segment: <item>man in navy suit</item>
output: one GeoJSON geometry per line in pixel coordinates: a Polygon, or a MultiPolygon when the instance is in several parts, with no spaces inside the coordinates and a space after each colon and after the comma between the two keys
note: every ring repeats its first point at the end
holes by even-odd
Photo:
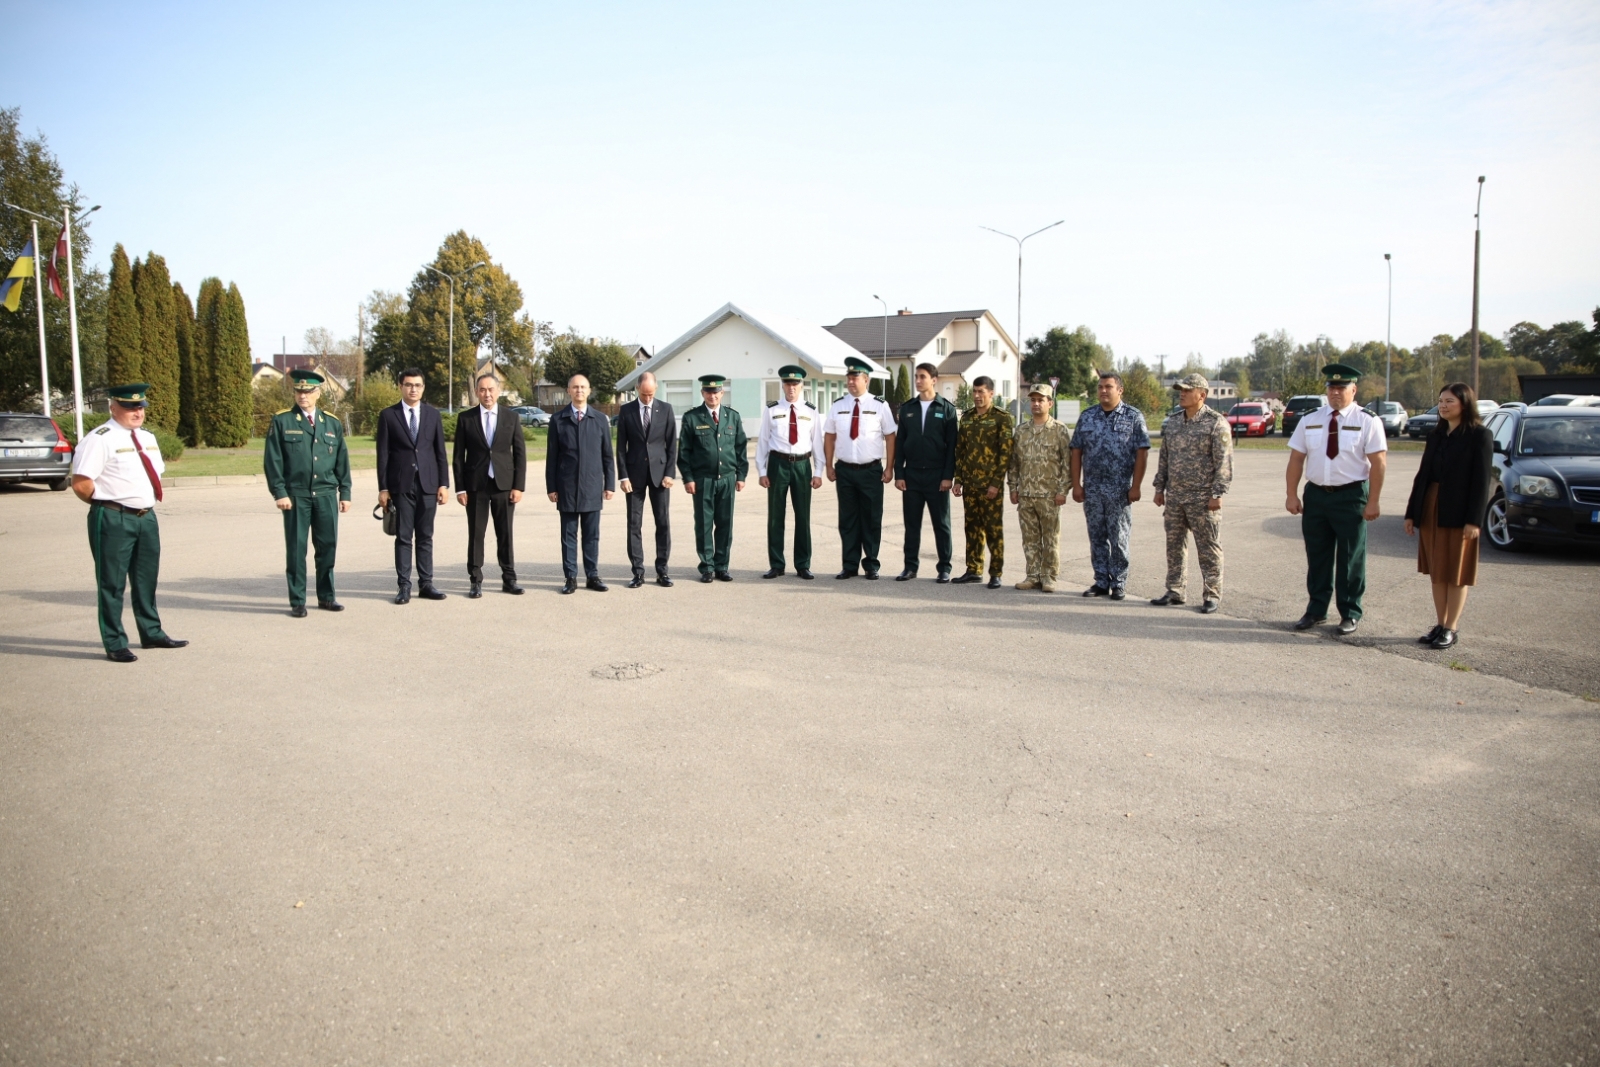
{"type": "Polygon", "coordinates": [[[605,415],[587,406],[590,384],[584,375],[573,375],[566,384],[571,403],[553,417],[548,430],[548,449],[545,469],[548,498],[559,507],[561,526],[564,595],[576,591],[580,524],[582,532],[582,552],[587,589],[604,592],[609,588],[598,575],[599,521],[603,502],[614,497],[615,471],[610,423],[605,415]]]}
{"type": "Polygon", "coordinates": [[[645,573],[642,527],[644,509],[647,498],[653,515],[655,534],[655,567],[657,584],[669,588],[673,583],[666,571],[671,548],[670,519],[670,492],[676,473],[677,423],[672,405],[655,399],[656,381],[652,373],[644,372],[637,382],[638,401],[623,405],[618,417],[616,450],[618,475],[622,491],[627,495],[627,545],[633,576],[628,588],[642,587],[645,573]]]}
{"type": "Polygon", "coordinates": [[[409,368],[401,373],[402,401],[380,412],[376,435],[378,480],[382,507],[395,506],[398,524],[394,551],[399,591],[394,603],[403,605],[410,602],[413,544],[420,597],[441,601],[446,595],[433,586],[433,530],[437,507],[448,503],[449,465],[445,450],[441,416],[437,408],[422,402],[425,381],[421,369],[409,368]]]}

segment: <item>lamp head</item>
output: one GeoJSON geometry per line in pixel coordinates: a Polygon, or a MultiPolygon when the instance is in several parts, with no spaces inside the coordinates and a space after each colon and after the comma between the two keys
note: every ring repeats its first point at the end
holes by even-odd
{"type": "Polygon", "coordinates": [[[1388,252],[1384,254],[1384,258],[1387,262],[1391,260],[1391,256],[1388,252]]]}

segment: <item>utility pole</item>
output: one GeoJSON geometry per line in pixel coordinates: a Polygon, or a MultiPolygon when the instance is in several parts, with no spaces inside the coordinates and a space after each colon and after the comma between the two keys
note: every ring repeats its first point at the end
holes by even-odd
{"type": "Polygon", "coordinates": [[[1018,409],[1017,414],[1020,419],[1021,392],[1023,387],[1022,374],[1022,351],[1023,347],[1022,326],[1022,286],[1023,244],[1028,239],[1064,223],[1064,219],[1050,224],[1020,238],[987,226],[980,226],[980,228],[1008,237],[1017,243],[1018,255],[1016,316],[1017,332],[1015,339],[1017,362],[1015,375],[1018,409]]]}
{"type": "Polygon", "coordinates": [[[1470,367],[1472,387],[1476,395],[1479,388],[1479,371],[1480,349],[1479,326],[1479,295],[1481,240],[1481,202],[1485,176],[1480,175],[1477,180],[1478,184],[1477,207],[1475,211],[1474,267],[1473,280],[1472,309],[1472,343],[1470,367]]]}
{"type": "Polygon", "coordinates": [[[1385,252],[1384,257],[1388,271],[1388,312],[1386,322],[1386,369],[1385,392],[1384,397],[1386,402],[1390,400],[1390,394],[1392,371],[1392,263],[1391,254],[1385,252]]]}

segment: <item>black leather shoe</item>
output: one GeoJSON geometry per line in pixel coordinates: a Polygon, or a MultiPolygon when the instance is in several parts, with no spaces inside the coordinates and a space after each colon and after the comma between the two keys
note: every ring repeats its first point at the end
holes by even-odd
{"type": "Polygon", "coordinates": [[[344,605],[334,601],[326,601],[328,602],[319,601],[317,605],[319,610],[334,612],[344,611],[344,605]]]}
{"type": "Polygon", "coordinates": [[[913,580],[917,577],[917,569],[913,568],[907,568],[897,575],[895,580],[903,582],[913,580]]]}
{"type": "Polygon", "coordinates": [[[577,586],[576,578],[570,578],[565,580],[564,584],[559,593],[566,595],[575,593],[577,586]]]}
{"type": "Polygon", "coordinates": [[[1097,584],[1091,586],[1083,592],[1082,596],[1087,597],[1103,597],[1109,595],[1110,590],[1097,584]]]}
{"type": "Polygon", "coordinates": [[[984,578],[978,573],[970,570],[965,572],[959,577],[952,579],[952,584],[969,584],[982,582],[984,578]]]}
{"type": "Polygon", "coordinates": [[[670,589],[674,584],[673,580],[665,574],[658,574],[656,581],[656,585],[670,589]]]}
{"type": "Polygon", "coordinates": [[[470,586],[469,593],[467,594],[470,599],[478,599],[482,597],[482,588],[480,582],[472,582],[470,586]]]}
{"type": "Polygon", "coordinates": [[[411,599],[411,595],[409,589],[402,589],[397,594],[393,602],[398,605],[404,605],[409,603],[411,599]]]}
{"type": "Polygon", "coordinates": [[[142,649],[173,648],[185,647],[189,642],[185,640],[176,640],[165,635],[140,641],[142,649]]]}
{"type": "Polygon", "coordinates": [[[514,581],[503,580],[502,587],[502,592],[511,595],[521,595],[525,592],[522,587],[514,581]]]}
{"type": "Polygon", "coordinates": [[[1438,635],[1430,642],[1430,647],[1436,650],[1441,650],[1449,648],[1456,644],[1458,639],[1457,631],[1451,630],[1440,626],[1438,635]]]}
{"type": "Polygon", "coordinates": [[[784,575],[785,571],[783,568],[774,567],[760,575],[764,579],[775,579],[784,575]]]}
{"type": "Polygon", "coordinates": [[[1184,597],[1168,589],[1161,597],[1150,600],[1150,605],[1155,606],[1182,605],[1186,602],[1184,597]]]}
{"type": "Polygon", "coordinates": [[[1219,602],[1215,599],[1205,598],[1199,610],[1200,613],[1207,614],[1216,613],[1219,609],[1219,602]]]}
{"type": "Polygon", "coordinates": [[[993,590],[1001,588],[1001,579],[1000,575],[994,573],[986,584],[986,588],[993,590]]]}
{"type": "Polygon", "coordinates": [[[952,580],[951,575],[949,571],[938,571],[936,578],[936,584],[951,584],[952,580]]]}
{"type": "Polygon", "coordinates": [[[644,583],[644,578],[642,574],[635,574],[627,584],[626,588],[633,589],[641,588],[644,583]]]}
{"type": "Polygon", "coordinates": [[[709,572],[705,572],[700,575],[699,581],[703,584],[711,584],[714,580],[713,575],[709,572]]]}
{"type": "Polygon", "coordinates": [[[852,579],[858,576],[858,572],[853,570],[845,570],[835,574],[835,579],[838,580],[852,579]]]}
{"type": "Polygon", "coordinates": [[[308,611],[304,604],[300,605],[292,605],[289,613],[291,618],[304,618],[308,616],[308,611]]]}
{"type": "Polygon", "coordinates": [[[1294,631],[1305,631],[1326,621],[1326,617],[1314,617],[1308,613],[1304,615],[1291,626],[1294,631]]]}
{"type": "Polygon", "coordinates": [[[1445,628],[1441,625],[1436,625],[1426,633],[1417,639],[1419,644],[1430,645],[1440,634],[1445,628]]]}
{"type": "Polygon", "coordinates": [[[602,592],[608,591],[609,588],[603,580],[597,577],[586,579],[586,589],[591,591],[602,592]]]}
{"type": "Polygon", "coordinates": [[[796,573],[797,577],[804,580],[814,580],[815,576],[813,572],[806,568],[797,568],[796,573]]]}
{"type": "Polygon", "coordinates": [[[446,599],[448,595],[430,585],[421,587],[418,595],[425,599],[436,601],[446,599]]]}
{"type": "Polygon", "coordinates": [[[1342,618],[1337,626],[1336,631],[1340,636],[1347,636],[1353,633],[1356,629],[1358,624],[1358,619],[1342,618]]]}
{"type": "Polygon", "coordinates": [[[119,649],[107,651],[106,655],[108,659],[113,662],[124,663],[131,663],[137,661],[137,656],[129,649],[125,647],[119,649]]]}
{"type": "Polygon", "coordinates": [[[880,575],[878,570],[864,570],[863,575],[864,579],[871,581],[879,580],[880,575]]]}
{"type": "Polygon", "coordinates": [[[716,571],[713,576],[716,581],[727,582],[731,582],[734,580],[729,572],[725,571],[716,571]]]}
{"type": "Polygon", "coordinates": [[[1126,598],[1126,590],[1120,586],[1109,591],[1109,599],[1116,601],[1120,601],[1126,598]]]}

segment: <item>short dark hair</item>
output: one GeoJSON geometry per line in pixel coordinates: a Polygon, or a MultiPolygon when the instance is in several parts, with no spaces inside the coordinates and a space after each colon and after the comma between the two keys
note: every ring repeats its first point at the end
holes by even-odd
{"type": "Polygon", "coordinates": [[[1121,375],[1114,371],[1102,371],[1098,373],[1098,378],[1103,381],[1108,379],[1115,380],[1120,388],[1126,388],[1121,375]]]}
{"type": "Polygon", "coordinates": [[[413,367],[404,369],[399,376],[399,381],[402,382],[407,378],[414,377],[421,379],[426,382],[425,374],[420,368],[413,367]]]}
{"type": "Polygon", "coordinates": [[[989,389],[992,393],[994,390],[994,381],[988,376],[979,376],[972,381],[972,389],[983,387],[989,389]]]}
{"type": "Polygon", "coordinates": [[[478,375],[474,382],[475,385],[486,379],[494,380],[498,385],[498,375],[491,371],[487,371],[479,375],[478,375]]]}
{"type": "MultiPolygon", "coordinates": [[[[1441,390],[1441,394],[1447,392],[1453,394],[1462,406],[1462,415],[1459,423],[1460,427],[1469,429],[1481,424],[1481,415],[1478,409],[1476,392],[1470,385],[1462,382],[1446,384],[1441,390]]],[[[1442,435],[1449,432],[1448,423],[1441,417],[1436,425],[1435,432],[1442,435]]]]}
{"type": "Polygon", "coordinates": [[[916,365],[915,370],[925,372],[932,378],[937,379],[939,374],[935,364],[925,362],[916,365]]]}

